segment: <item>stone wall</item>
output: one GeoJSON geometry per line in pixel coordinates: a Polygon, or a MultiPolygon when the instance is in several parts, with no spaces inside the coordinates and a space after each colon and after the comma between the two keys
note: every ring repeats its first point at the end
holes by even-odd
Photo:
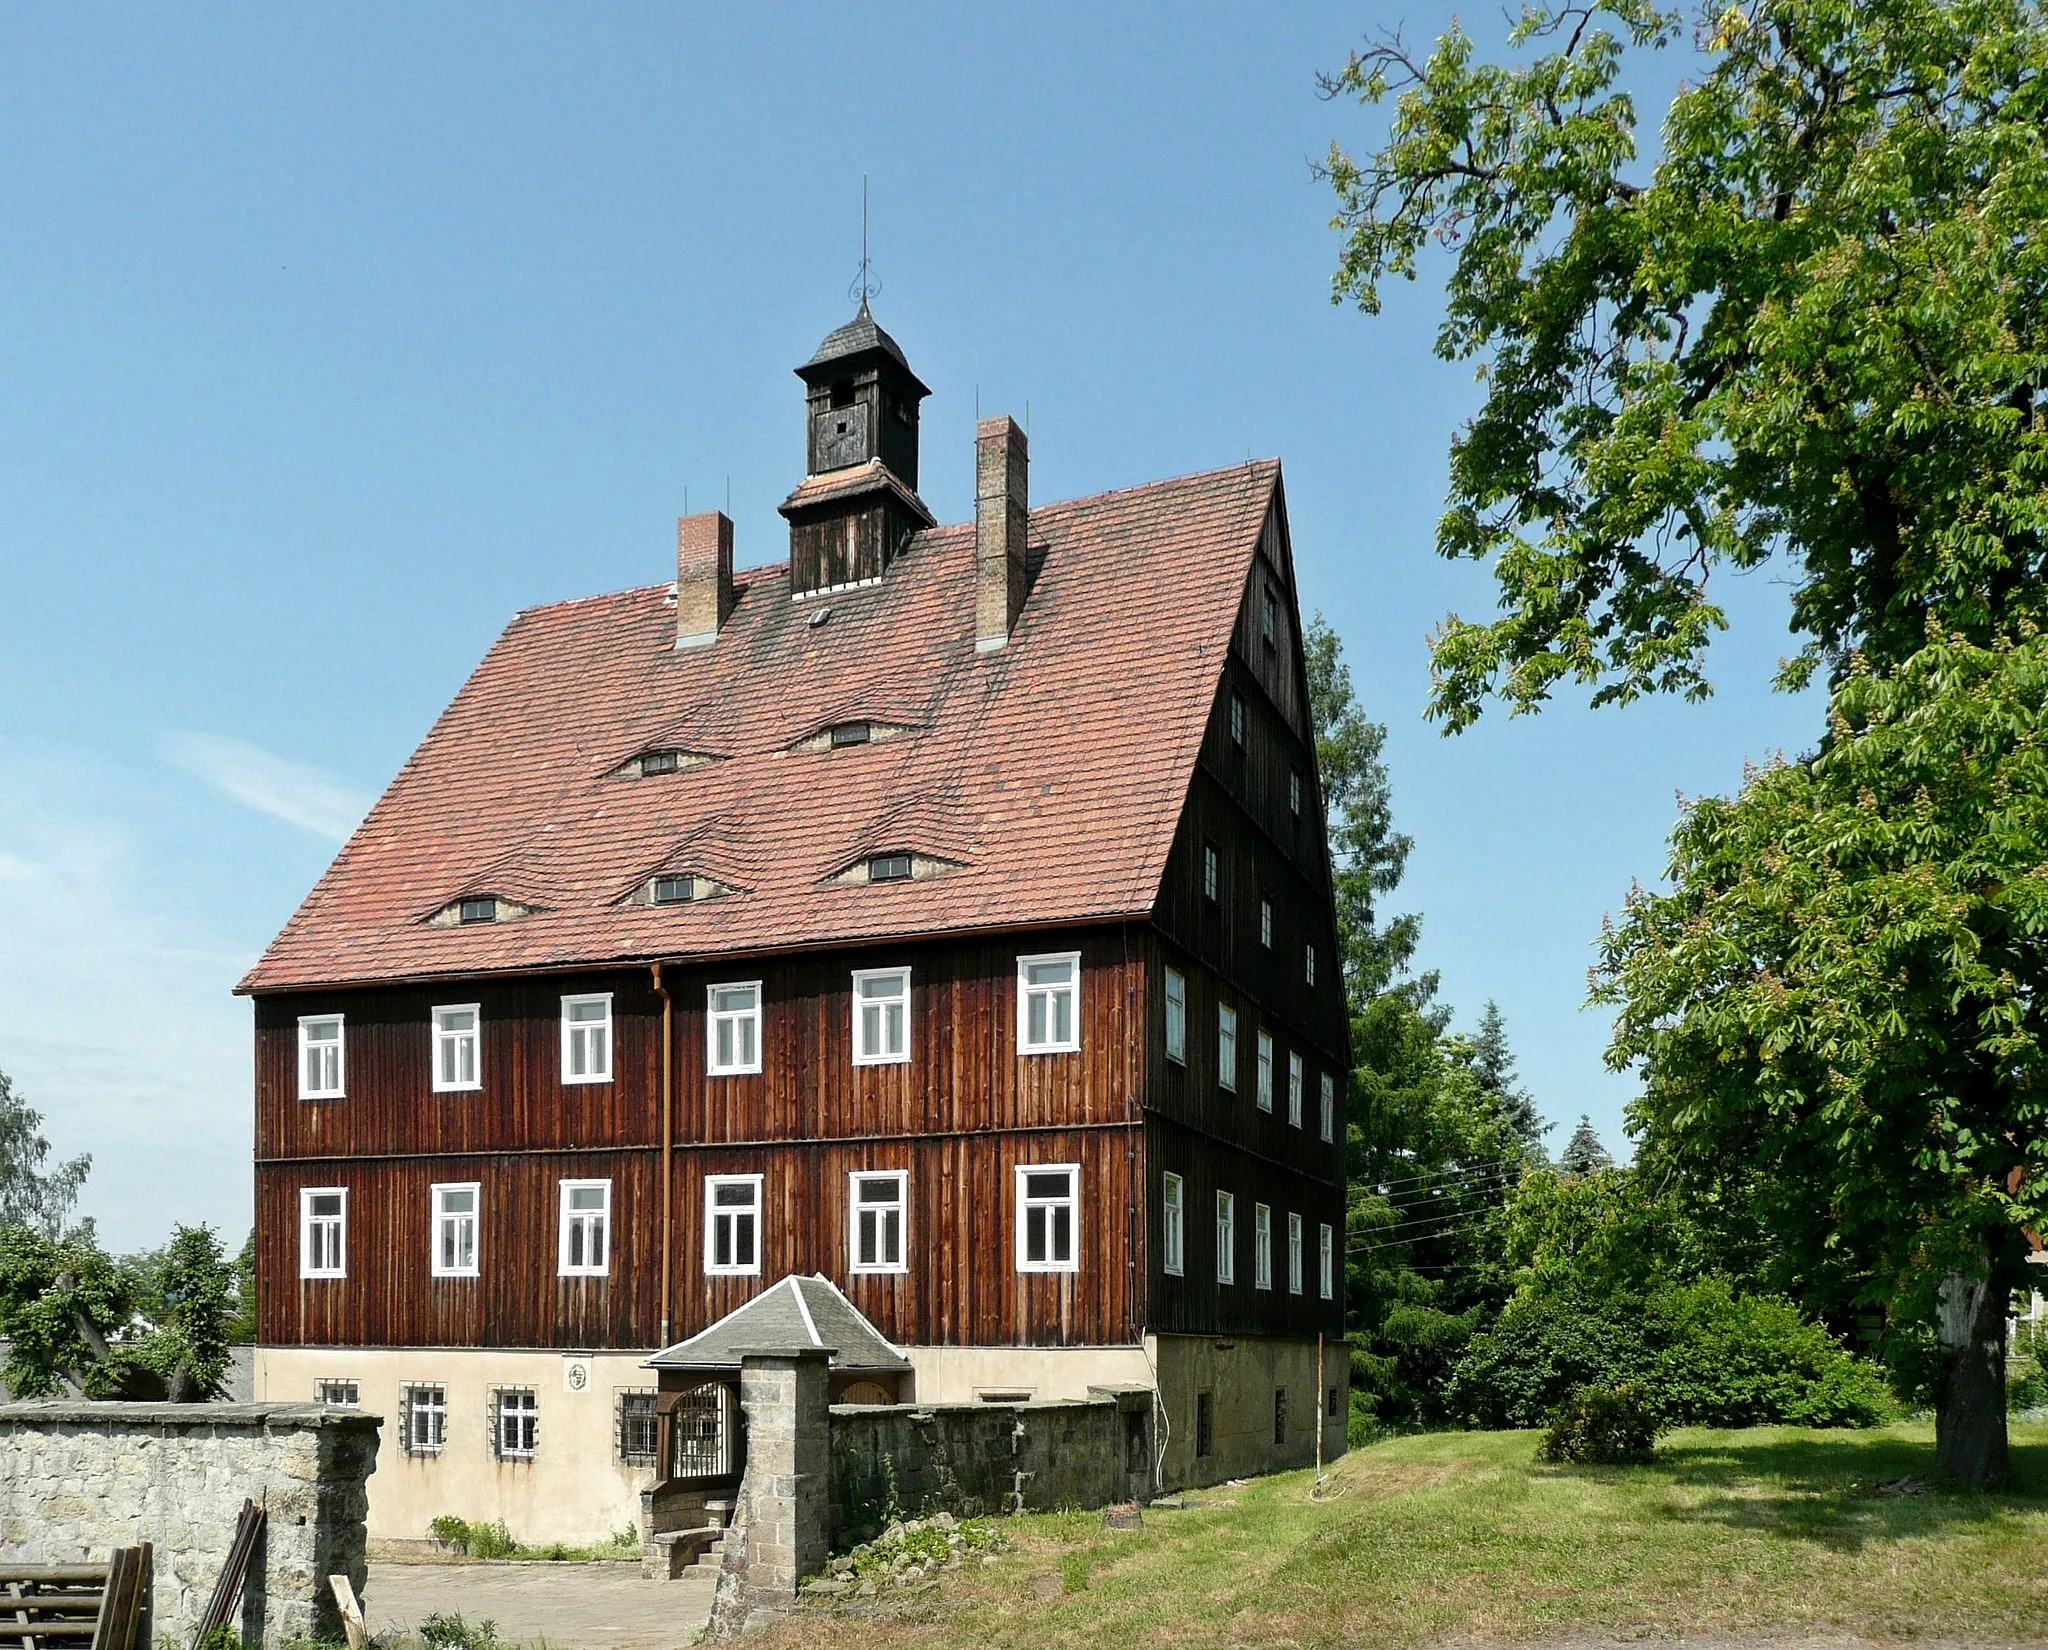
{"type": "Polygon", "coordinates": [[[1150,1498],[1153,1394],[1149,1387],[1102,1389],[1087,1401],[1015,1404],[836,1406],[831,1410],[830,1539],[836,1549],[866,1538],[882,1527],[891,1503],[906,1517],[945,1511],[964,1517],[1069,1506],[1089,1508],[1150,1498]]]}
{"type": "Polygon", "coordinates": [[[747,1354],[742,1359],[741,1402],[746,1430],[746,1462],[714,1597],[709,1628],[713,1639],[728,1639],[767,1620],[794,1600],[801,1579],[822,1573],[828,1550],[828,1351],[817,1349],[788,1354],[747,1354]]]}
{"type": "Polygon", "coordinates": [[[346,1573],[360,1597],[365,1591],[366,1478],[374,1469],[380,1420],[371,1414],[300,1404],[188,1404],[40,1401],[0,1406],[0,1546],[12,1561],[31,1563],[104,1562],[112,1548],[148,1540],[154,1544],[153,1632],[188,1640],[225,1561],[245,1498],[268,1509],[267,1533],[249,1567],[240,1626],[244,1643],[342,1635],[326,1577],[346,1573]]]}

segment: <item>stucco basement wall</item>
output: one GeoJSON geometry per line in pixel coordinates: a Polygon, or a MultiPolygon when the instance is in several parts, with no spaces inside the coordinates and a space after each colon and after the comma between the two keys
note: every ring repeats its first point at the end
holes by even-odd
{"type": "Polygon", "coordinates": [[[1149,1388],[1130,1388],[1075,1402],[952,1405],[833,1406],[830,1417],[830,1540],[836,1549],[879,1530],[892,1499],[904,1517],[949,1510],[957,1515],[998,1514],[1021,1504],[1027,1510],[1095,1506],[1150,1497],[1153,1394],[1149,1388]]]}
{"type": "Polygon", "coordinates": [[[375,1468],[379,1417],[303,1404],[161,1404],[43,1401],[0,1406],[0,1546],[12,1562],[51,1563],[104,1562],[113,1548],[148,1541],[154,1544],[153,1633],[187,1641],[225,1562],[245,1498],[268,1508],[267,1537],[250,1567],[240,1624],[244,1643],[342,1634],[325,1578],[347,1573],[360,1596],[365,1590],[366,1477],[375,1468]]]}

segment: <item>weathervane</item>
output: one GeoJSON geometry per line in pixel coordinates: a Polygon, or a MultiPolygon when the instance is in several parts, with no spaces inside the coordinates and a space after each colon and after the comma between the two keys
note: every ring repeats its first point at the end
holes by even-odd
{"type": "Polygon", "coordinates": [[[862,309],[866,309],[871,298],[882,290],[879,281],[874,277],[868,251],[868,178],[864,173],[862,183],[861,257],[857,276],[849,288],[849,296],[856,299],[862,309]]]}

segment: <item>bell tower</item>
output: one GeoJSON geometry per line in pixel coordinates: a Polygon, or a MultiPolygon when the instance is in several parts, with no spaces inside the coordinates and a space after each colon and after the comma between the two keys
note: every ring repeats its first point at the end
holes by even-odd
{"type": "Polygon", "coordinates": [[[826,337],[810,360],[795,370],[806,386],[807,448],[806,479],[779,508],[791,525],[792,594],[877,581],[913,533],[936,522],[917,494],[919,402],[931,392],[915,375],[898,344],[875,322],[864,298],[855,317],[826,337]]]}

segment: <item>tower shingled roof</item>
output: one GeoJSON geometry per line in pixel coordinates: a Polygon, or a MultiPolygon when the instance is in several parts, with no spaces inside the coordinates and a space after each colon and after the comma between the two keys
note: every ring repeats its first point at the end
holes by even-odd
{"type": "Polygon", "coordinates": [[[867,301],[863,299],[856,316],[826,336],[803,370],[854,357],[875,350],[884,352],[909,371],[908,360],[900,346],[872,317],[867,301]]]}

